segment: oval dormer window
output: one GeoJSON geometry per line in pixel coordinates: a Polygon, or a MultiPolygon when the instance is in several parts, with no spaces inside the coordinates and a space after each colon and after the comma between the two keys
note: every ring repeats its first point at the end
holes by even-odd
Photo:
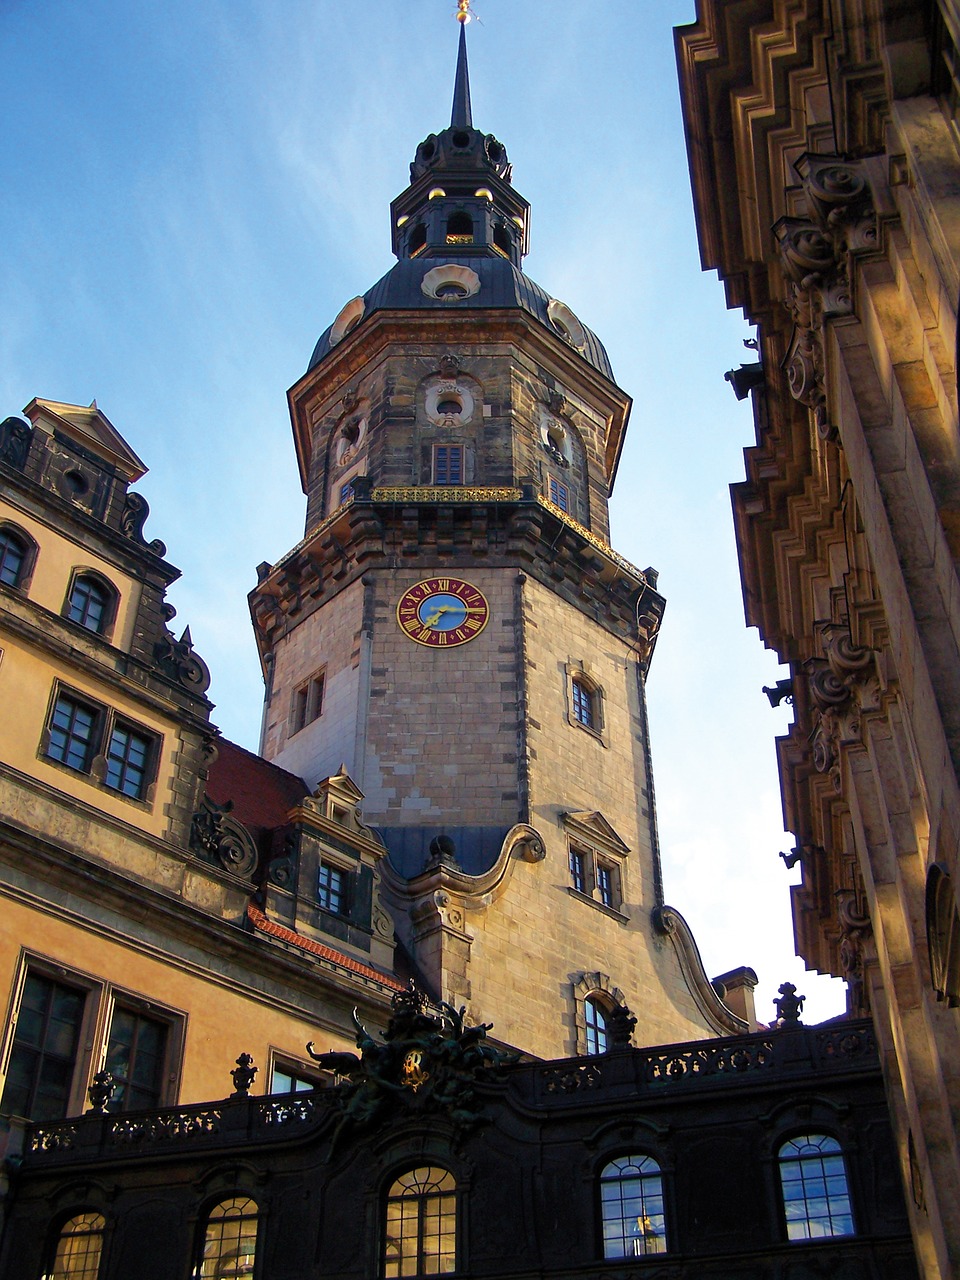
{"type": "Polygon", "coordinates": [[[586,334],[582,325],[576,316],[568,306],[556,299],[551,299],[547,309],[548,319],[555,330],[568,342],[576,348],[581,349],[586,345],[586,334]]]}
{"type": "Polygon", "coordinates": [[[342,309],[335,320],[330,332],[329,342],[331,347],[340,342],[360,321],[364,315],[365,306],[363,298],[358,296],[346,304],[342,309]]]}
{"type": "Polygon", "coordinates": [[[425,296],[442,301],[459,301],[474,295],[480,290],[480,278],[472,269],[453,263],[447,263],[435,267],[425,273],[421,283],[421,290],[425,296]]]}

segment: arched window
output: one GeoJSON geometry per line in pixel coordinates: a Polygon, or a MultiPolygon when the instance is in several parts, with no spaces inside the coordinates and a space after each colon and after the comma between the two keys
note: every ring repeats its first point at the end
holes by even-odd
{"type": "Polygon", "coordinates": [[[926,924],[932,985],[938,1000],[945,1000],[950,1007],[960,1006],[960,916],[951,878],[942,866],[934,863],[928,874],[926,897],[926,924]]]}
{"type": "Polygon", "coordinates": [[[27,563],[28,547],[26,541],[9,526],[0,527],[0,583],[14,587],[19,586],[27,563]]]}
{"type": "Polygon", "coordinates": [[[423,249],[426,243],[427,235],[426,228],[423,223],[418,223],[410,231],[408,244],[409,246],[409,256],[413,257],[423,249]]]}
{"type": "Polygon", "coordinates": [[[494,227],[493,236],[494,247],[505,257],[510,258],[512,249],[512,242],[510,234],[502,224],[498,224],[494,227]]]}
{"type": "Polygon", "coordinates": [[[584,1002],[584,1012],[587,1054],[599,1054],[607,1051],[607,1020],[605,1011],[595,997],[589,995],[584,1002]]]}
{"type": "Polygon", "coordinates": [[[465,212],[459,211],[452,214],[448,219],[447,224],[446,241],[447,245],[472,244],[474,239],[474,226],[472,218],[465,212]]]}
{"type": "Polygon", "coordinates": [[[224,1200],[215,1205],[207,1216],[202,1243],[200,1259],[194,1271],[195,1280],[234,1280],[238,1277],[250,1277],[254,1275],[257,1242],[258,1208],[253,1200],[244,1196],[236,1196],[224,1200]]]}
{"type": "Polygon", "coordinates": [[[571,683],[571,699],[572,711],[574,720],[585,728],[594,729],[598,728],[597,719],[596,697],[594,689],[581,677],[574,676],[571,683]]]}
{"type": "Polygon", "coordinates": [[[628,1155],[612,1161],[605,1166],[600,1176],[600,1192],[604,1258],[626,1258],[666,1252],[666,1239],[662,1177],[659,1165],[653,1158],[645,1155],[628,1155]]]}
{"type": "Polygon", "coordinates": [[[456,1269],[456,1184],[452,1175],[441,1167],[418,1167],[402,1175],[391,1186],[387,1197],[384,1251],[384,1277],[426,1277],[453,1273],[456,1269]]]}
{"type": "Polygon", "coordinates": [[[105,1220],[102,1215],[92,1212],[83,1212],[69,1219],[62,1227],[57,1240],[52,1266],[45,1280],[97,1280],[102,1252],[105,1220]]]}
{"type": "Polygon", "coordinates": [[[104,634],[113,620],[115,601],[115,594],[109,586],[96,575],[85,573],[80,573],[75,576],[66,605],[65,614],[68,619],[97,634],[104,634]]]}
{"type": "Polygon", "coordinates": [[[779,1148],[778,1159],[788,1240],[807,1240],[855,1234],[843,1158],[840,1146],[834,1138],[821,1134],[805,1134],[789,1140],[779,1148]]]}

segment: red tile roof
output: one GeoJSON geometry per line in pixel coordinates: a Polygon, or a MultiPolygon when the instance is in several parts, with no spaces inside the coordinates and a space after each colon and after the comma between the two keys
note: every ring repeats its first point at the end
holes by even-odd
{"type": "Polygon", "coordinates": [[[226,739],[218,738],[216,744],[220,755],[210,768],[207,784],[207,795],[217,804],[221,805],[233,801],[231,816],[249,828],[271,830],[284,824],[288,811],[299,804],[310,792],[303,780],[226,739]]]}
{"type": "Polygon", "coordinates": [[[358,974],[396,990],[405,990],[405,984],[393,976],[363,963],[324,944],[315,941],[271,920],[258,908],[251,903],[247,908],[247,915],[254,927],[264,933],[309,952],[358,974]]]}

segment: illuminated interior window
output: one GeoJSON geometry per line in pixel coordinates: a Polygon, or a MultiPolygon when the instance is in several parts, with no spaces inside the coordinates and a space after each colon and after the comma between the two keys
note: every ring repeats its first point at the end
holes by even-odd
{"type": "Polygon", "coordinates": [[[384,1251],[384,1276],[389,1280],[393,1277],[410,1277],[419,1278],[453,1273],[456,1269],[456,1183],[449,1171],[436,1167],[420,1167],[402,1175],[391,1187],[387,1197],[384,1251]]]}
{"type": "Polygon", "coordinates": [[[662,1178],[659,1164],[649,1156],[629,1155],[612,1161],[603,1169],[600,1180],[601,1211],[604,1258],[628,1258],[666,1252],[666,1240],[662,1178]]]}
{"type": "Polygon", "coordinates": [[[205,1226],[201,1258],[194,1272],[195,1280],[234,1280],[239,1277],[251,1277],[254,1273],[257,1238],[258,1209],[254,1200],[244,1197],[234,1197],[220,1202],[211,1210],[205,1226]]]}
{"type": "Polygon", "coordinates": [[[48,1280],[96,1280],[99,1270],[105,1225],[104,1217],[98,1213],[84,1212],[70,1219],[62,1228],[58,1239],[52,1268],[48,1275],[48,1280]]]}
{"type": "Polygon", "coordinates": [[[843,1158],[840,1146],[834,1138],[820,1134],[809,1134],[794,1138],[783,1144],[778,1153],[779,1167],[788,1240],[794,1241],[853,1235],[854,1227],[843,1158]]]}

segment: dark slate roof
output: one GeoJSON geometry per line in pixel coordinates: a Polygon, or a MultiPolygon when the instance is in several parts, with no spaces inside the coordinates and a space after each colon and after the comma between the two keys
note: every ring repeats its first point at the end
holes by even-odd
{"type": "Polygon", "coordinates": [[[510,827],[451,826],[437,827],[406,826],[393,828],[382,827],[375,829],[387,847],[390,863],[405,878],[410,879],[420,874],[431,860],[430,843],[436,836],[446,836],[452,843],[457,864],[461,870],[470,875],[481,875],[495,865],[510,827]]]}
{"type": "MultiPolygon", "coordinates": [[[[385,310],[447,309],[482,310],[520,308],[533,315],[553,333],[557,333],[548,319],[547,308],[552,297],[530,278],[504,258],[497,256],[465,255],[427,256],[401,260],[364,295],[365,311],[361,325],[375,312],[385,310]],[[463,300],[437,299],[426,296],[421,289],[421,281],[428,271],[444,263],[453,263],[469,268],[479,276],[481,283],[479,293],[463,300]]],[[[579,353],[613,383],[614,375],[605,348],[593,332],[583,325],[587,343],[579,353]]],[[[312,369],[329,353],[331,325],[321,336],[314,350],[308,369],[312,369]]]]}

